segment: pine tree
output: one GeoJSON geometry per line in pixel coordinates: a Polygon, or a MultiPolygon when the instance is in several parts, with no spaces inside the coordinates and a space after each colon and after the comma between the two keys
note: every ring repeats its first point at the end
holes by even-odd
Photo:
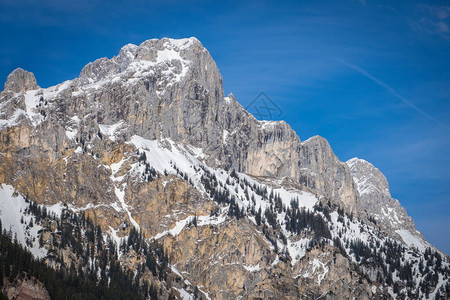
{"type": "Polygon", "coordinates": [[[261,206],[260,206],[258,211],[256,215],[255,216],[255,220],[258,226],[262,225],[261,224],[261,216],[262,212],[261,210],[261,206]]]}

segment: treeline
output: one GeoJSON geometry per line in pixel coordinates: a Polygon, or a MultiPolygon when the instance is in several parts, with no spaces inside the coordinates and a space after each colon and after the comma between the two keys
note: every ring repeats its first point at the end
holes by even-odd
{"type": "MultiPolygon", "coordinates": [[[[161,244],[156,241],[147,241],[140,232],[133,227],[129,231],[128,238],[122,239],[118,246],[108,235],[103,233],[100,226],[96,225],[83,213],[74,213],[64,209],[59,216],[48,212],[45,208],[26,199],[29,205],[23,212],[32,216],[31,220],[43,227],[38,231],[40,248],[45,246],[48,250],[46,259],[52,267],[34,258],[30,253],[11,237],[11,233],[2,231],[1,257],[2,261],[2,273],[12,280],[19,274],[25,272],[43,282],[52,299],[149,299],[158,299],[167,294],[171,291],[166,281],[167,275],[170,271],[168,255],[161,244]],[[135,256],[137,261],[141,261],[135,271],[122,266],[119,258],[125,254],[135,256]],[[67,264],[67,253],[71,253],[71,261],[67,264]],[[159,289],[154,282],[159,280],[159,289]],[[164,288],[170,291],[163,292],[164,288]]],[[[122,229],[126,230],[129,225],[125,224],[122,229]]]]}
{"type": "Polygon", "coordinates": [[[142,281],[139,274],[144,274],[146,270],[146,266],[149,269],[153,276],[158,276],[160,281],[165,281],[167,277],[169,261],[168,253],[164,249],[163,245],[154,240],[147,242],[141,232],[132,227],[127,240],[123,240],[119,248],[123,254],[133,251],[135,254],[144,258],[144,263],[141,264],[136,281],[142,281]]]}
{"type": "Polygon", "coordinates": [[[294,234],[299,234],[306,229],[315,235],[310,246],[320,241],[322,238],[331,239],[331,234],[326,219],[331,219],[328,210],[320,205],[315,211],[309,211],[299,207],[299,198],[293,198],[289,207],[284,206],[280,194],[268,189],[266,186],[250,182],[244,178],[239,178],[238,174],[233,170],[231,172],[225,183],[219,181],[214,173],[209,171],[206,167],[200,166],[203,171],[201,182],[209,195],[217,204],[229,206],[228,215],[239,219],[247,214],[254,215],[257,226],[262,226],[262,230],[266,237],[277,250],[278,246],[276,239],[279,238],[283,244],[287,245],[287,239],[281,230],[281,226],[285,226],[286,230],[294,234]],[[243,200],[249,201],[249,208],[239,207],[237,198],[231,194],[229,187],[233,188],[237,194],[240,188],[243,192],[243,200]],[[262,212],[261,206],[257,209],[255,195],[259,196],[268,204],[262,212]],[[285,211],[285,217],[284,222],[277,216],[285,211]],[[316,212],[322,212],[325,218],[320,214],[316,212]]]}
{"type": "Polygon", "coordinates": [[[313,231],[316,237],[320,237],[328,239],[331,239],[331,234],[329,229],[327,223],[320,214],[313,212],[308,211],[303,208],[299,209],[298,200],[292,200],[290,208],[287,209],[285,218],[286,224],[286,229],[291,232],[298,234],[306,229],[313,231]]]}
{"type": "MultiPolygon", "coordinates": [[[[399,243],[387,238],[383,244],[370,242],[366,243],[358,239],[346,243],[350,255],[354,255],[356,261],[361,265],[365,265],[371,267],[378,266],[376,281],[382,284],[386,284],[393,287],[393,291],[399,295],[400,299],[409,298],[416,298],[420,295],[424,296],[428,298],[431,292],[435,289],[439,282],[440,274],[442,274],[444,280],[449,280],[450,276],[450,269],[443,266],[441,254],[428,248],[426,250],[423,258],[419,257],[414,261],[407,261],[404,259],[407,249],[399,243]],[[398,277],[399,281],[394,280],[394,274],[398,277]],[[413,267],[418,264],[418,271],[413,267]],[[422,278],[418,283],[417,280],[420,276],[422,278]]],[[[446,299],[450,294],[450,284],[447,283],[436,292],[436,299],[446,299]]],[[[338,239],[335,239],[333,243],[341,249],[343,248],[338,239]]]]}
{"type": "MultiPolygon", "coordinates": [[[[105,281],[97,283],[98,280],[83,276],[78,276],[75,270],[64,268],[54,269],[50,267],[44,262],[34,258],[32,254],[15,240],[12,236],[12,233],[3,229],[0,220],[0,278],[6,277],[11,282],[13,281],[24,272],[42,282],[50,295],[51,299],[144,299],[144,294],[142,290],[138,289],[133,286],[127,287],[116,285],[117,281],[127,280],[127,276],[119,269],[116,274],[122,274],[108,286],[105,281]]],[[[0,279],[0,284],[3,288],[3,281],[0,279]]]]}

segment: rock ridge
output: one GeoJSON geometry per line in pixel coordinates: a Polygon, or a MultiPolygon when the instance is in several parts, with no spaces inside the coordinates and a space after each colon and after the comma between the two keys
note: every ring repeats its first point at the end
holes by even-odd
{"type": "MultiPolygon", "coordinates": [[[[21,107],[28,98],[28,112],[39,110],[44,118],[36,114],[26,114],[34,118],[32,123],[51,128],[62,128],[56,135],[64,135],[63,128],[68,127],[79,133],[84,130],[98,132],[102,128],[114,128],[114,140],[126,142],[135,134],[151,140],[167,138],[201,148],[206,153],[205,162],[213,167],[225,167],[257,176],[290,177],[350,209],[354,207],[358,200],[348,167],[340,162],[326,141],[317,137],[302,143],[293,129],[286,122],[258,121],[241,106],[232,95],[224,97],[221,74],[211,56],[196,38],[176,40],[164,38],[160,40],[153,39],[145,41],[138,46],[130,44],[123,47],[118,55],[110,59],[102,58],[86,65],[78,78],[56,86],[31,92],[26,90],[38,88],[31,79],[31,73],[27,73],[27,88],[22,90],[21,107]],[[40,100],[49,104],[45,106],[39,106],[40,100]],[[83,121],[74,125],[73,119],[83,121]],[[62,121],[61,108],[65,112],[62,121]]],[[[70,144],[70,138],[58,139],[58,149],[65,143],[70,144]]],[[[5,119],[11,118],[18,110],[10,109],[5,119]]],[[[0,101],[4,102],[9,97],[3,96],[0,101]]]]}

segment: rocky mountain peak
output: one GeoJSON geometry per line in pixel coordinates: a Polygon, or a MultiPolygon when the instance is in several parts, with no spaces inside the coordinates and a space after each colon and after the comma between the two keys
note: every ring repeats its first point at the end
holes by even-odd
{"type": "Polygon", "coordinates": [[[16,93],[24,93],[29,90],[34,90],[39,88],[36,82],[36,79],[33,73],[24,70],[20,68],[17,68],[9,74],[5,83],[4,88],[5,91],[10,91],[16,93]]]}
{"type": "Polygon", "coordinates": [[[398,234],[406,244],[410,244],[419,248],[424,248],[426,244],[421,234],[415,228],[414,222],[397,200],[391,197],[388,182],[382,172],[370,163],[363,159],[357,158],[352,158],[346,162],[350,170],[360,196],[360,201],[357,207],[359,211],[366,212],[377,221],[380,226],[387,232],[393,235],[398,234]]]}
{"type": "Polygon", "coordinates": [[[141,77],[156,74],[164,76],[174,75],[172,79],[179,81],[186,75],[190,64],[198,55],[194,52],[202,51],[206,51],[200,42],[195,38],[175,39],[164,38],[159,40],[155,39],[146,40],[138,46],[133,44],[128,44],[122,47],[118,55],[110,59],[104,57],[87,64],[82,70],[79,77],[81,85],[98,82],[102,80],[125,76],[141,77]]]}
{"type": "Polygon", "coordinates": [[[102,58],[86,65],[80,73],[80,77],[53,87],[29,93],[22,99],[18,99],[21,106],[19,111],[16,105],[4,106],[5,125],[18,123],[14,117],[26,112],[33,125],[44,124],[50,127],[61,126],[68,129],[59,134],[67,136],[65,141],[56,136],[52,138],[59,141],[61,147],[74,143],[85,132],[100,132],[104,137],[116,142],[128,142],[135,135],[151,140],[169,138],[174,141],[188,144],[203,149],[205,163],[214,167],[225,167],[257,176],[289,177],[350,208],[354,206],[356,200],[352,178],[346,165],[340,162],[325,139],[316,136],[303,144],[293,129],[285,121],[258,121],[237,102],[233,95],[224,98],[222,78],[217,66],[209,53],[196,38],[148,40],[138,46],[131,44],[123,46],[118,55],[110,59],[102,58]]]}
{"type": "Polygon", "coordinates": [[[362,195],[371,193],[380,194],[380,193],[389,197],[390,197],[389,187],[388,182],[386,178],[381,171],[365,160],[357,158],[352,158],[346,162],[350,169],[354,178],[358,191],[362,195]]]}

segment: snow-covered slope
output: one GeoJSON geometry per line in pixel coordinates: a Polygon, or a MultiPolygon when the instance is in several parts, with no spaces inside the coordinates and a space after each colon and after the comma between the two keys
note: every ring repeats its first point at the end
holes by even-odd
{"type": "Polygon", "coordinates": [[[39,246],[39,235],[38,233],[42,228],[36,221],[33,215],[28,210],[29,205],[23,197],[23,196],[16,192],[12,186],[8,185],[0,185],[0,217],[2,224],[2,230],[10,231],[14,239],[16,239],[19,243],[28,248],[35,257],[42,258],[47,255],[47,251],[39,246]]]}

